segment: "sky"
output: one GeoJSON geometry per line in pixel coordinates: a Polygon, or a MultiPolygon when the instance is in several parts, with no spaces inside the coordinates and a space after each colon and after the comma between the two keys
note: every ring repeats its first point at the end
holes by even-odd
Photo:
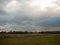
{"type": "Polygon", "coordinates": [[[12,31],[10,30],[15,31],[59,31],[60,27],[60,0],[0,0],[0,31],[12,31]]]}

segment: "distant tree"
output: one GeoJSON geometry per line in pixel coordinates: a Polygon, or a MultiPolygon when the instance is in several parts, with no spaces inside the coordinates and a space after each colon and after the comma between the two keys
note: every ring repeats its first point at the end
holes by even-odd
{"type": "Polygon", "coordinates": [[[1,34],[5,34],[7,32],[3,31],[1,32],[0,33],[1,34]]]}

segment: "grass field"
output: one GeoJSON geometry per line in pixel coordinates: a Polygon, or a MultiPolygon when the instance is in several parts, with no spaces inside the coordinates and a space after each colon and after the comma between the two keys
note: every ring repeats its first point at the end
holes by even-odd
{"type": "Polygon", "coordinates": [[[60,34],[0,34],[0,45],[60,45],[60,34]]]}

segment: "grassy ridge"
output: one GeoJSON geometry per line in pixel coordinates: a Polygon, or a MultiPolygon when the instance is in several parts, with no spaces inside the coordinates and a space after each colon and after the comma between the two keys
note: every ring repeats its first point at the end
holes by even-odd
{"type": "MultiPolygon", "coordinates": [[[[16,34],[20,36],[21,37],[9,37],[11,38],[8,37],[0,38],[0,45],[60,45],[60,34],[47,34],[49,35],[45,34],[41,34],[35,35],[30,34],[28,35],[26,34],[23,36],[19,34],[16,34]]],[[[11,33],[9,36],[12,35],[11,33]]],[[[6,35],[8,36],[7,33],[6,35]]],[[[13,33],[13,35],[14,35],[14,34],[13,33]]],[[[2,36],[3,36],[3,35],[2,34],[2,36]]],[[[4,34],[4,36],[5,36],[5,35],[4,34]]]]}

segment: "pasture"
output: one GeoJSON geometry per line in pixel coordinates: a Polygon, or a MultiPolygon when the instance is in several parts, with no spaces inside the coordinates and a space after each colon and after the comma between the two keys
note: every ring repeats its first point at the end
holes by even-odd
{"type": "Polygon", "coordinates": [[[60,45],[60,34],[0,34],[0,45],[60,45]]]}

